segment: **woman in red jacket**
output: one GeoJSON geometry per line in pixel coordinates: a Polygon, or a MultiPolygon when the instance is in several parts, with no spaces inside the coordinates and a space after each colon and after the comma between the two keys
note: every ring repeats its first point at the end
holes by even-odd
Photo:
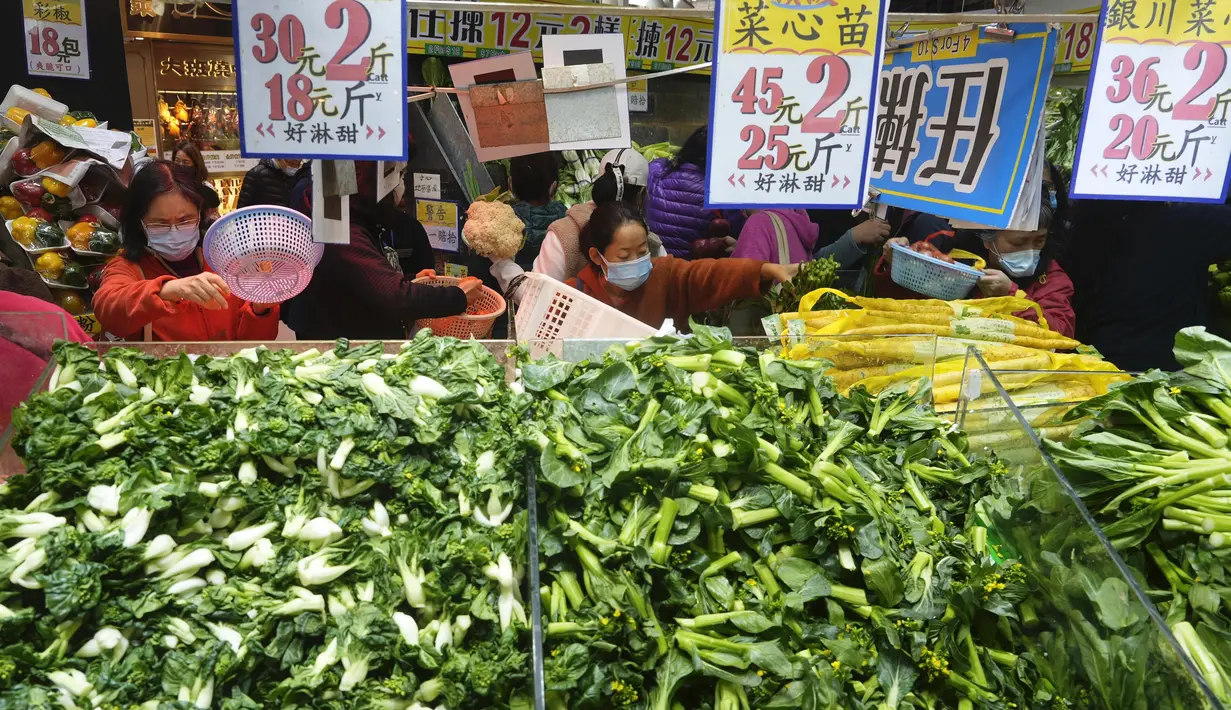
{"type": "Polygon", "coordinates": [[[166,341],[273,340],[278,335],[278,304],[250,303],[233,296],[224,280],[208,268],[202,256],[200,222],[203,202],[192,170],[164,159],[148,163],[132,178],[123,215],[123,254],[107,263],[99,290],[93,298],[94,313],[105,331],[124,338],[166,341]]]}
{"type": "MultiPolygon", "coordinates": [[[[926,239],[946,252],[954,248],[964,249],[985,257],[987,265],[972,297],[1012,296],[1019,290],[1024,291],[1027,298],[1039,304],[1050,329],[1067,337],[1073,337],[1075,332],[1075,316],[1072,302],[1074,291],[1073,283],[1053,254],[1067,224],[1058,213],[1054,189],[1048,189],[1046,182],[1042,192],[1038,228],[1032,231],[996,230],[961,232],[954,238],[950,232],[939,232],[926,239]]],[[[895,238],[885,243],[883,258],[875,270],[877,296],[900,298],[918,298],[923,297],[893,283],[890,276],[891,242],[907,246],[907,238],[895,238]]],[[[1031,320],[1037,318],[1034,309],[1013,314],[1031,320]]]]}

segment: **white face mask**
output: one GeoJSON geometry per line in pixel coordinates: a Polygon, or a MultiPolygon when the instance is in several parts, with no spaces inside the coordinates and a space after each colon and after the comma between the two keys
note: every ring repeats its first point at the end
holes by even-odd
{"type": "Polygon", "coordinates": [[[283,165],[282,170],[286,175],[291,176],[295,175],[299,171],[299,166],[283,165]]]}
{"type": "Polygon", "coordinates": [[[152,250],[167,261],[179,261],[185,259],[192,254],[200,238],[198,222],[193,222],[188,224],[176,225],[169,228],[164,227],[152,228],[142,223],[145,229],[148,243],[152,250]]]}

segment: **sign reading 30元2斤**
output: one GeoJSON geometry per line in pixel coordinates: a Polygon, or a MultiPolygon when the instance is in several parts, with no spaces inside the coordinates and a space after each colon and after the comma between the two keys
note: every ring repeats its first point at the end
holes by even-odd
{"type": "Polygon", "coordinates": [[[403,0],[336,0],[305,3],[288,0],[237,0],[233,3],[236,64],[239,68],[241,143],[244,157],[279,157],[406,160],[408,151],[407,129],[405,12],[403,0]]]}

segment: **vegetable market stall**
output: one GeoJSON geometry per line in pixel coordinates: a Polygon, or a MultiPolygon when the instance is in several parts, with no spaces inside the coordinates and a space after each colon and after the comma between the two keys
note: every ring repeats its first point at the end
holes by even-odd
{"type": "MultiPolygon", "coordinates": [[[[73,367],[49,375],[18,426],[54,427],[82,421],[93,431],[35,446],[36,475],[9,481],[5,501],[24,494],[35,505],[12,514],[71,518],[43,535],[114,545],[117,565],[163,536],[214,555],[199,571],[152,569],[154,590],[199,577],[209,583],[136,622],[116,611],[114,627],[183,619],[193,642],[166,631],[120,638],[90,612],[91,633],[45,625],[65,693],[115,694],[97,671],[165,658],[205,659],[170,675],[164,662],[155,681],[200,702],[213,670],[215,706],[263,669],[262,688],[288,696],[287,707],[347,707],[358,697],[425,707],[506,707],[484,696],[448,697],[460,687],[478,692],[476,674],[507,609],[518,640],[499,688],[527,687],[532,669],[546,678],[540,708],[638,707],[657,710],[695,697],[698,707],[879,707],[992,708],[1019,707],[1212,708],[1151,609],[1048,470],[967,446],[978,426],[959,433],[927,406],[929,382],[838,394],[817,359],[793,361],[756,348],[733,347],[722,330],[700,327],[692,339],[659,337],[617,345],[569,343],[580,362],[518,361],[523,396],[499,383],[506,370],[478,350],[500,353],[511,343],[464,344],[425,336],[408,345],[324,345],[298,353],[247,349],[255,344],[153,344],[138,350],[102,347],[103,370],[94,369],[98,350],[62,350],[73,367]],[[462,556],[462,546],[425,542],[403,567],[391,559],[387,583],[355,556],[386,548],[394,556],[419,523],[398,521],[396,505],[443,519],[446,530],[483,533],[477,518],[504,514],[513,539],[487,532],[487,551],[505,550],[512,571],[534,566],[517,540],[541,538],[542,581],[510,598],[499,555],[462,556]],[[252,546],[232,553],[225,540],[272,521],[265,538],[277,551],[269,590],[245,586],[261,576],[240,567],[252,546]],[[212,420],[218,439],[162,475],[137,463],[159,455],[212,420]],[[535,517],[517,505],[514,446],[524,440],[537,469],[535,517]],[[490,481],[509,491],[494,506],[471,475],[484,465],[473,447],[501,437],[490,481]],[[326,499],[307,519],[325,542],[279,534],[300,509],[299,490],[326,499]],[[324,567],[356,566],[320,586],[300,584],[298,561],[332,552],[324,567]],[[279,406],[311,394],[323,398],[301,438],[276,423],[306,409],[279,406]],[[161,505],[171,501],[226,536],[192,539],[161,505]],[[139,544],[123,549],[130,513],[146,494],[155,513],[139,544]],[[531,662],[533,632],[518,621],[518,602],[532,625],[543,608],[546,655],[540,668],[531,662]],[[248,605],[263,619],[287,603],[311,608],[268,629],[248,618],[248,605]],[[355,645],[358,617],[371,606],[383,608],[367,629],[383,646],[355,645]],[[251,486],[280,491],[268,522],[256,515],[251,486]],[[422,373],[446,387],[418,427],[426,383],[413,384],[422,373]],[[176,426],[162,399],[176,386],[188,388],[176,426]],[[374,435],[367,417],[398,431],[391,450],[374,435]],[[32,496],[37,479],[67,488],[62,498],[32,496]],[[224,473],[204,477],[197,469],[227,450],[224,473]],[[405,462],[395,450],[427,466],[417,477],[398,479],[405,462]],[[219,499],[200,500],[200,483],[220,484],[231,481],[219,499]],[[214,514],[223,496],[247,501],[246,508],[214,514]],[[350,498],[332,501],[331,480],[342,494],[376,481],[350,498]],[[357,445],[334,468],[348,431],[357,445]],[[428,608],[416,608],[408,595],[417,589],[427,594],[428,608]],[[346,649],[370,655],[363,675],[346,649]],[[114,515],[109,507],[114,476],[122,482],[114,515]],[[406,615],[416,621],[420,651],[415,652],[406,615]],[[469,573],[446,591],[447,570],[469,573]],[[195,395],[212,409],[188,416],[195,395]],[[150,651],[172,635],[177,648],[150,651]],[[376,500],[391,520],[387,537],[376,500]],[[110,456],[96,450],[118,438],[110,456]]],[[[136,582],[70,590],[100,611],[113,610],[119,592],[153,601],[157,595],[136,582]]],[[[37,583],[67,567],[107,563],[75,547],[15,577],[37,583]]],[[[1,602],[21,625],[28,609],[12,599],[46,599],[52,587],[32,591],[9,582],[1,602]]]]}

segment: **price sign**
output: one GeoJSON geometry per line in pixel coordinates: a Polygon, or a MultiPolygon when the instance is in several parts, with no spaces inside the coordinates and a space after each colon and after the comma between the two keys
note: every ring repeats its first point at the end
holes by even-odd
{"type": "Polygon", "coordinates": [[[241,147],[245,157],[289,157],[334,159],[408,160],[407,132],[405,15],[402,0],[335,0],[307,3],[284,0],[237,0],[233,5],[236,64],[239,68],[241,147]]]}
{"type": "Polygon", "coordinates": [[[1073,195],[1088,198],[1205,202],[1223,202],[1227,193],[1228,162],[1231,157],[1231,136],[1227,136],[1231,86],[1226,44],[1231,42],[1231,0],[1178,0],[1168,5],[1139,7],[1126,0],[1107,0],[1100,16],[1100,36],[1090,80],[1074,166],[1073,195]]]}
{"type": "Polygon", "coordinates": [[[1086,72],[1090,70],[1092,63],[1097,35],[1097,23],[1093,21],[1088,22],[1074,23],[1065,23],[1061,27],[1055,70],[1056,74],[1086,72]]]}
{"type": "Polygon", "coordinates": [[[717,7],[719,51],[715,64],[711,108],[707,206],[720,207],[805,206],[823,208],[852,208],[864,205],[875,86],[882,59],[882,39],[887,3],[858,0],[831,0],[815,5],[788,5],[759,0],[724,0],[717,7]]]}
{"type": "Polygon", "coordinates": [[[25,32],[24,39],[28,74],[77,79],[90,79],[84,0],[22,0],[25,32]]]}
{"type": "Polygon", "coordinates": [[[423,226],[433,249],[454,252],[459,252],[460,232],[458,222],[458,208],[455,202],[426,199],[416,199],[416,218],[423,226]]]}
{"type": "Polygon", "coordinates": [[[976,56],[979,40],[979,29],[974,29],[961,33],[933,37],[912,44],[912,61],[923,61],[931,59],[942,59],[967,58],[976,56]]]}

